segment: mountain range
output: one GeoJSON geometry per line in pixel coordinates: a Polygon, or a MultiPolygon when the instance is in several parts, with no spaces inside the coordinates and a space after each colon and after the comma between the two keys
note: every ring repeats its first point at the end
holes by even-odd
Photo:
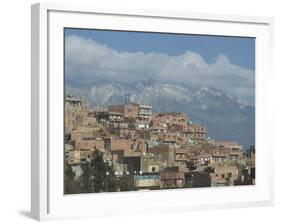
{"type": "Polygon", "coordinates": [[[212,139],[225,141],[229,140],[236,141],[241,144],[246,148],[250,145],[255,143],[255,105],[246,102],[228,94],[218,89],[212,87],[200,86],[189,86],[185,84],[177,83],[167,83],[151,79],[130,83],[114,82],[105,80],[89,83],[82,83],[75,80],[66,79],[65,84],[65,93],[74,95],[88,101],[93,106],[97,106],[105,108],[109,105],[120,104],[125,103],[125,94],[130,92],[130,98],[131,102],[135,102],[141,104],[147,104],[152,105],[153,112],[182,112],[186,113],[189,119],[194,123],[206,125],[208,130],[207,136],[210,136],[212,139]]]}

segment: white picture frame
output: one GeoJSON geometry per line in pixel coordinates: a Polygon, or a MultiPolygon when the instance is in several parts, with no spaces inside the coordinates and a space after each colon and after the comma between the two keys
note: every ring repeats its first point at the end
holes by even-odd
{"type": "Polygon", "coordinates": [[[272,67],[273,31],[273,18],[207,14],[186,12],[175,12],[98,8],[91,6],[67,5],[59,4],[39,3],[32,6],[32,41],[32,139],[31,200],[31,214],[34,219],[42,220],[108,216],[132,214],[190,210],[273,205],[273,148],[270,133],[265,130],[270,130],[271,116],[271,108],[267,104],[268,93],[272,85],[271,80],[273,76],[272,67]],[[248,186],[221,188],[168,190],[148,192],[130,192],[71,195],[63,196],[63,134],[63,97],[58,97],[63,95],[63,27],[96,28],[123,30],[148,31],[175,32],[198,34],[240,36],[250,36],[256,38],[256,149],[257,182],[255,186],[248,186]]]}

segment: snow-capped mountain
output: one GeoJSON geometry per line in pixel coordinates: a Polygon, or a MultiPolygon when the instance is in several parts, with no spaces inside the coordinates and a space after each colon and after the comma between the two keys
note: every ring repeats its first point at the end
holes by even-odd
{"type": "Polygon", "coordinates": [[[131,93],[130,101],[142,104],[150,104],[153,108],[153,112],[185,112],[193,123],[199,123],[207,126],[208,130],[208,135],[217,140],[235,140],[244,145],[248,146],[255,143],[255,106],[229,95],[218,89],[206,87],[197,87],[174,83],[165,83],[151,79],[132,83],[126,83],[106,81],[100,81],[95,83],[81,84],[71,81],[66,81],[66,92],[85,99],[92,105],[104,107],[111,105],[125,103],[125,93],[131,93]]]}

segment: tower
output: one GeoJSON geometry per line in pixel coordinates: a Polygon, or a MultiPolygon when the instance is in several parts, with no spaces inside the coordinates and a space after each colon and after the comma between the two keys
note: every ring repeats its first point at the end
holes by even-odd
{"type": "Polygon", "coordinates": [[[130,93],[126,93],[125,96],[125,104],[129,104],[130,102],[130,96],[131,94],[130,93]]]}

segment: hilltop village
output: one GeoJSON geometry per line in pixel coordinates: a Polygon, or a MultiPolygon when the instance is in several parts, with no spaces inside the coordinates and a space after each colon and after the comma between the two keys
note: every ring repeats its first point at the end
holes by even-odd
{"type": "MultiPolygon", "coordinates": [[[[168,113],[154,113],[151,105],[141,105],[130,101],[130,97],[127,93],[125,103],[121,105],[110,105],[104,110],[91,107],[86,102],[71,95],[65,95],[65,165],[71,168],[71,177],[77,182],[90,182],[84,178],[92,178],[85,175],[87,169],[85,164],[93,164],[95,176],[98,171],[101,185],[97,192],[109,191],[162,189],[196,187],[230,186],[237,185],[255,185],[255,149],[253,145],[245,151],[242,145],[234,141],[216,141],[207,136],[207,126],[195,124],[189,119],[188,115],[177,111],[168,113]],[[105,166],[96,166],[91,159],[95,153],[99,153],[105,166]],[[120,184],[114,189],[108,189],[108,182],[109,176],[120,184]],[[127,186],[119,185],[125,181],[127,186]]],[[[65,173],[65,179],[69,175],[69,171],[65,173]]]]}

